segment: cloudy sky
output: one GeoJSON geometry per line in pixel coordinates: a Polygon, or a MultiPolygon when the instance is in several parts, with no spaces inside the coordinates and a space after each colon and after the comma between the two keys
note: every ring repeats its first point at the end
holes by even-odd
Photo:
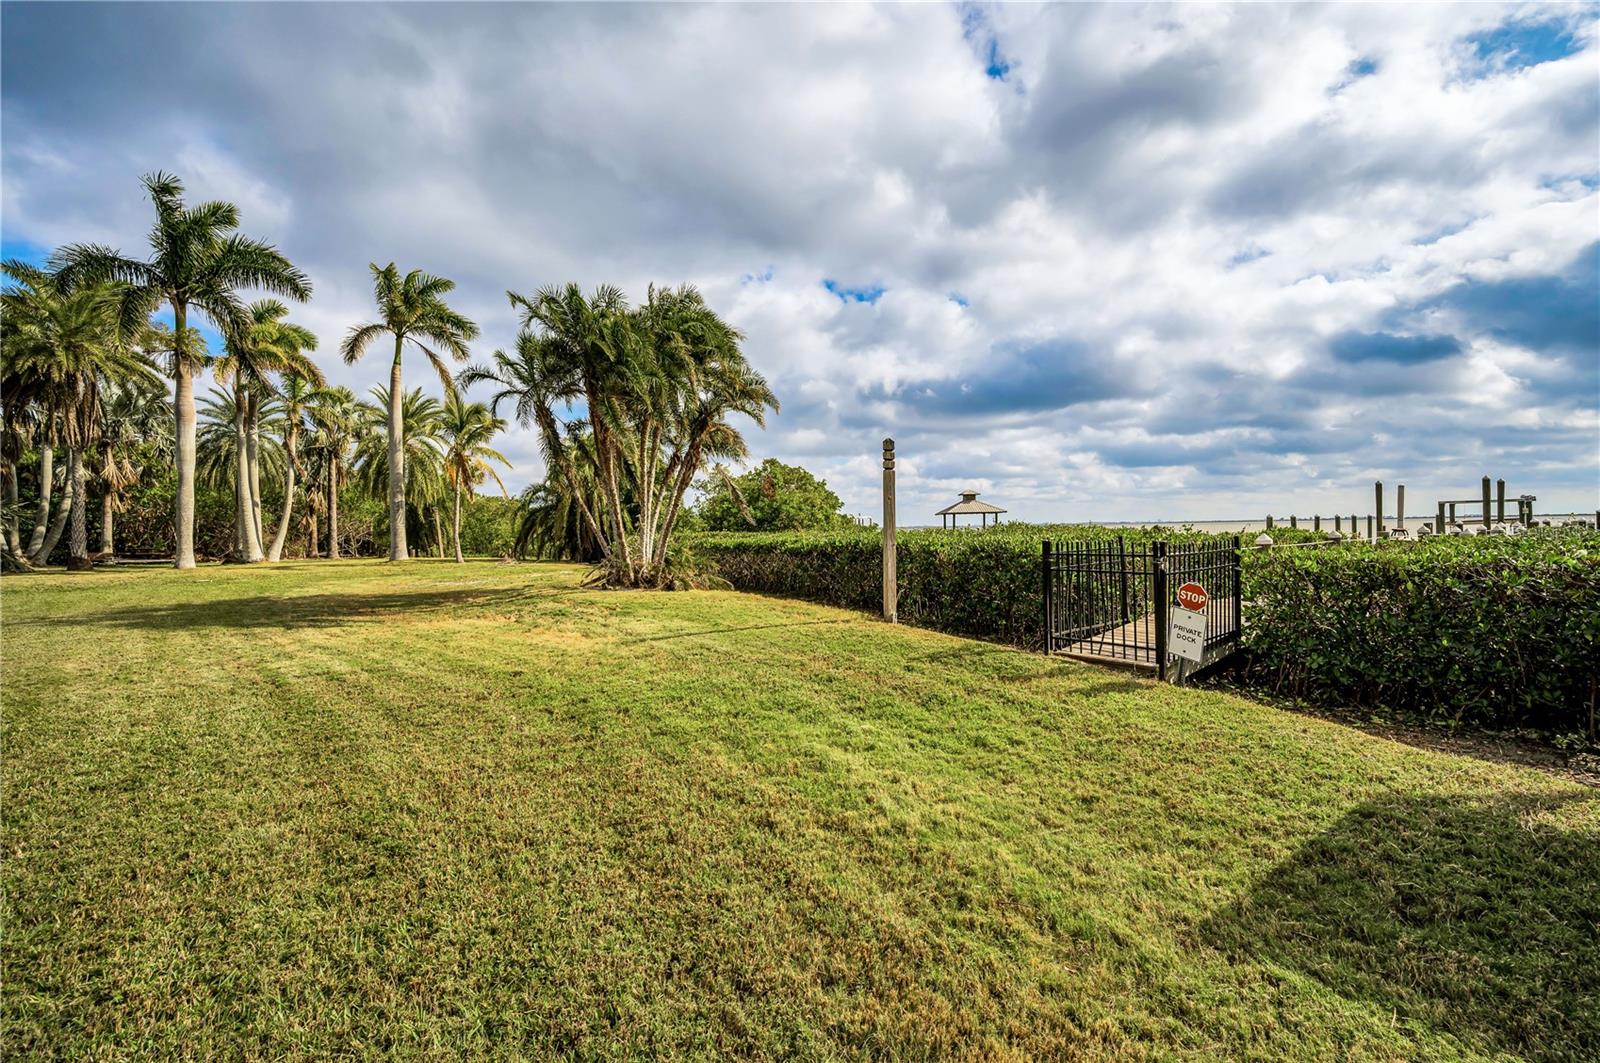
{"type": "MultiPolygon", "coordinates": [[[[858,512],[872,512],[881,437],[899,441],[902,521],[921,522],[969,485],[1024,519],[1195,519],[1370,509],[1372,479],[1407,483],[1415,513],[1441,494],[1465,498],[1488,473],[1556,508],[1593,509],[1600,494],[1600,36],[1595,6],[834,6],[6,4],[1,8],[4,253],[37,259],[64,241],[103,241],[139,253],[151,216],[137,177],[155,168],[177,172],[194,195],[238,202],[246,232],[274,242],[314,278],[315,300],[296,311],[328,350],[371,310],[369,260],[424,268],[456,279],[460,306],[483,326],[482,355],[510,342],[516,324],[503,293],[553,283],[694,283],[748,336],[747,355],[774,383],[784,407],[751,449],[813,468],[858,512]]],[[[543,475],[529,434],[508,438],[515,487],[543,475]]],[[[329,375],[364,392],[385,370],[378,362],[345,368],[328,354],[329,375]]]]}

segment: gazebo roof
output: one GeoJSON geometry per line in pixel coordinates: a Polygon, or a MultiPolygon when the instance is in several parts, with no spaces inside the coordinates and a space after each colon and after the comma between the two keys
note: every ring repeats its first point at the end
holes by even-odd
{"type": "Polygon", "coordinates": [[[961,500],[954,504],[941,510],[936,514],[941,516],[955,515],[998,514],[1008,512],[1004,509],[984,502],[977,501],[978,491],[962,491],[961,500]]]}

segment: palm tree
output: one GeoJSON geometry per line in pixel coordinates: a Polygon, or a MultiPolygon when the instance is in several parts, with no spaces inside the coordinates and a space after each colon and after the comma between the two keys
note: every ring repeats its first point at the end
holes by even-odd
{"type": "Polygon", "coordinates": [[[509,460],[488,445],[495,434],[505,428],[505,422],[496,417],[484,403],[466,403],[457,392],[453,392],[446,397],[441,418],[441,428],[446,479],[453,496],[452,526],[455,560],[459,563],[464,561],[461,543],[461,503],[463,490],[471,497],[476,486],[491,477],[507,497],[506,487],[489,462],[498,461],[509,468],[509,460]]]}
{"type": "MultiPolygon", "coordinates": [[[[36,403],[53,421],[57,440],[68,449],[67,481],[69,498],[59,517],[70,517],[69,570],[88,569],[85,451],[98,440],[102,417],[101,394],[105,382],[155,376],[146,355],[125,340],[120,313],[126,293],[114,284],[73,286],[60,274],[49,274],[13,260],[0,267],[12,280],[2,294],[5,364],[3,374],[9,384],[6,403],[36,403]]],[[[60,525],[53,524],[38,552],[28,558],[34,564],[43,564],[60,535],[60,525]]]]}
{"type": "MultiPolygon", "coordinates": [[[[245,458],[236,464],[235,489],[236,500],[235,531],[237,560],[256,563],[265,559],[261,506],[259,456],[261,448],[259,414],[262,398],[278,394],[271,376],[275,373],[292,373],[321,385],[322,373],[304,351],[316,348],[317,339],[308,329],[285,320],[289,310],[280,302],[271,299],[254,302],[248,309],[251,325],[247,332],[229,337],[223,357],[213,367],[218,380],[234,383],[236,452],[245,458]]],[[[293,468],[287,474],[285,505],[291,504],[293,468]]]]}
{"type": "MultiPolygon", "coordinates": [[[[369,426],[356,448],[353,464],[360,486],[373,497],[384,497],[385,486],[393,484],[391,455],[395,452],[387,433],[380,435],[378,427],[393,424],[392,410],[399,409],[399,451],[408,482],[408,492],[399,518],[403,524],[414,510],[420,523],[427,518],[429,507],[436,507],[444,500],[445,484],[441,430],[442,407],[438,400],[424,394],[420,388],[409,390],[395,403],[388,388],[380,385],[369,390],[374,402],[360,404],[369,426]]],[[[442,540],[436,534],[434,546],[442,546],[442,540]]]]}
{"type": "MultiPolygon", "coordinates": [[[[239,517],[238,494],[241,475],[248,476],[249,448],[247,438],[238,431],[245,399],[236,391],[213,387],[197,405],[200,421],[197,443],[197,483],[209,490],[235,492],[235,559],[245,560],[239,552],[241,527],[239,517]]],[[[257,450],[258,463],[265,468],[268,484],[276,484],[284,476],[284,459],[276,441],[269,436],[257,450]]],[[[267,397],[256,410],[260,422],[270,429],[280,429],[280,412],[276,398],[267,397]]]]}
{"type": "MultiPolygon", "coordinates": [[[[182,184],[176,177],[160,172],[144,176],[143,183],[155,206],[156,220],[149,237],[152,256],[147,262],[127,257],[102,245],[68,245],[51,258],[70,286],[114,280],[127,285],[121,313],[128,333],[164,301],[172,310],[174,332],[181,340],[188,331],[188,310],[197,309],[227,336],[246,336],[251,323],[249,313],[235,291],[240,288],[257,288],[299,300],[310,298],[311,282],[271,245],[238,234],[239,212],[235,205],[217,200],[185,207],[182,184]]],[[[178,479],[175,524],[177,569],[194,568],[194,490],[196,418],[192,379],[197,363],[181,349],[173,358],[175,434],[178,479]]]]}
{"type": "Polygon", "coordinates": [[[561,480],[568,488],[558,494],[574,507],[573,516],[584,524],[586,536],[604,559],[610,557],[610,539],[602,529],[599,515],[607,512],[598,490],[598,480],[589,479],[586,487],[574,488],[582,479],[569,438],[574,426],[562,424],[555,412],[558,405],[569,405],[583,394],[576,375],[555,349],[560,341],[525,328],[518,334],[514,356],[497,349],[490,365],[470,367],[459,376],[462,387],[488,382],[498,386],[490,401],[491,411],[497,414],[502,402],[512,405],[517,423],[535,428],[541,453],[551,478],[561,480]]]}
{"type": "Polygon", "coordinates": [[[286,481],[280,518],[266,558],[271,563],[281,559],[290,523],[294,500],[297,474],[304,471],[299,452],[299,441],[304,422],[322,383],[320,375],[315,382],[291,371],[283,373],[278,399],[282,411],[284,427],[282,445],[286,461],[286,481]]]}
{"type": "Polygon", "coordinates": [[[620,465],[626,460],[620,434],[625,423],[622,404],[628,376],[641,370],[644,357],[627,303],[619,288],[601,285],[586,299],[576,283],[560,287],[544,287],[529,297],[508,293],[512,306],[521,310],[523,331],[532,337],[531,353],[541,364],[535,376],[549,387],[549,395],[580,395],[586,403],[599,461],[600,482],[614,545],[596,521],[595,533],[606,545],[606,554],[626,584],[637,581],[637,569],[622,505],[620,465]]]}
{"type": "Polygon", "coordinates": [[[429,343],[461,362],[468,357],[467,343],[478,336],[477,325],[445,304],[443,297],[455,288],[453,281],[414,270],[402,277],[393,262],[383,268],[370,263],[380,320],[351,328],[340,350],[347,364],[359,360],[373,340],[386,333],[394,338],[394,355],[386,394],[388,399],[388,503],[390,522],[390,561],[402,561],[408,558],[406,534],[406,462],[402,446],[402,356],[407,340],[423,352],[438,374],[447,394],[454,389],[448,365],[429,343]]]}
{"type": "MultiPolygon", "coordinates": [[[[329,529],[329,558],[339,559],[339,495],[348,477],[347,457],[363,438],[366,426],[361,404],[349,387],[337,386],[321,389],[315,394],[308,412],[312,430],[306,449],[313,460],[311,475],[312,484],[321,489],[326,500],[329,529]]],[[[308,484],[308,492],[315,493],[308,484]]]]}
{"type": "Polygon", "coordinates": [[[633,312],[614,288],[602,288],[586,299],[574,284],[509,298],[523,313],[515,356],[496,351],[492,364],[467,370],[462,381],[498,384],[492,403],[514,401],[518,422],[535,425],[549,470],[567,481],[564,492],[599,545],[610,581],[632,586],[658,586],[667,581],[668,548],[690,485],[708,460],[743,457],[746,443],[729,418],[740,413],[760,424],[778,401],[762,376],[749,366],[739,345],[744,337],[711,310],[696,289],[651,290],[645,304],[633,312]],[[573,452],[573,425],[562,427],[554,408],[580,400],[586,404],[599,493],[591,507],[573,452]]]}
{"type": "Polygon", "coordinates": [[[100,468],[95,472],[102,485],[101,555],[114,553],[114,517],[127,508],[122,494],[139,479],[144,460],[154,455],[164,459],[170,456],[172,415],[159,379],[141,377],[109,384],[102,398],[102,423],[99,442],[100,468]]]}

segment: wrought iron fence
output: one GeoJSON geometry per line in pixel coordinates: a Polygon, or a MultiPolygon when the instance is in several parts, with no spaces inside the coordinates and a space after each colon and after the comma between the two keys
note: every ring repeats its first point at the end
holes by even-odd
{"type": "Polygon", "coordinates": [[[1238,537],[1212,542],[1171,544],[1159,541],[1130,549],[1124,539],[1043,544],[1043,597],[1046,652],[1154,667],[1164,679],[1167,671],[1167,638],[1170,610],[1176,606],[1177,589],[1187,582],[1199,583],[1207,591],[1205,647],[1207,662],[1221,656],[1240,636],[1242,608],[1240,597],[1240,541],[1238,537]]]}

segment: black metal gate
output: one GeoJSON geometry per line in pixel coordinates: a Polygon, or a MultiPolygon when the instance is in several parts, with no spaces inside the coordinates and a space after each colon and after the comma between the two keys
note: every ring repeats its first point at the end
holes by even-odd
{"type": "Polygon", "coordinates": [[[1152,668],[1166,678],[1168,621],[1179,587],[1188,582],[1199,583],[1207,591],[1205,665],[1227,655],[1241,637],[1240,538],[1174,544],[1158,541],[1130,548],[1123,537],[1114,539],[1043,543],[1043,597],[1046,652],[1152,668]]]}

